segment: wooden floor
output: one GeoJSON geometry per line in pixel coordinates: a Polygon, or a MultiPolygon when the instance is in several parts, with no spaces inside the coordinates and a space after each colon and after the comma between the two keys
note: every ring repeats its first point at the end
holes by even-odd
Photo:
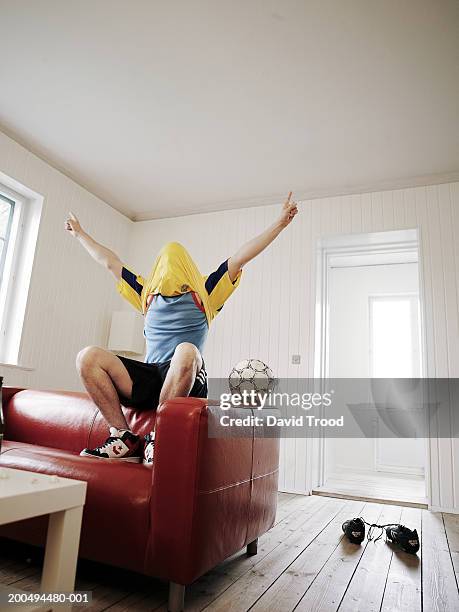
{"type": "MultiPolygon", "coordinates": [[[[260,612],[317,611],[331,612],[336,610],[353,612],[438,611],[459,611],[458,575],[459,571],[459,516],[430,512],[423,509],[316,496],[307,497],[280,493],[276,525],[260,539],[258,555],[249,558],[241,551],[187,588],[186,611],[228,611],[241,612],[249,610],[260,612]],[[362,516],[370,522],[384,523],[401,522],[419,531],[423,548],[417,556],[408,555],[393,548],[382,539],[364,543],[360,546],[352,545],[342,537],[341,525],[344,520],[356,516],[362,516]]],[[[81,562],[78,570],[77,589],[93,591],[93,605],[74,610],[123,612],[157,610],[166,611],[166,584],[138,575],[88,562],[81,562]]],[[[0,581],[28,591],[38,588],[41,557],[37,550],[0,540],[0,581]]]]}
{"type": "Polygon", "coordinates": [[[324,485],[314,489],[313,494],[360,500],[370,500],[385,503],[416,507],[427,508],[427,503],[424,478],[417,476],[408,476],[384,473],[365,474],[361,473],[345,472],[347,473],[333,473],[328,476],[324,485]]]}

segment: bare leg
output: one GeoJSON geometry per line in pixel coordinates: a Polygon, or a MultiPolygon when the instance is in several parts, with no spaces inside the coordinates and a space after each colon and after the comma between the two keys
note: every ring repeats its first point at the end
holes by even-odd
{"type": "Polygon", "coordinates": [[[89,346],[79,352],[77,358],[77,369],[85,387],[109,425],[122,429],[130,429],[122,412],[117,390],[126,398],[131,397],[132,387],[132,381],[127,370],[120,359],[115,355],[105,350],[95,346],[89,346]]]}
{"type": "Polygon", "coordinates": [[[177,346],[174,353],[169,370],[160,393],[159,404],[166,400],[176,397],[186,397],[192,389],[196,376],[202,366],[202,358],[198,350],[193,344],[184,342],[177,346]]]}

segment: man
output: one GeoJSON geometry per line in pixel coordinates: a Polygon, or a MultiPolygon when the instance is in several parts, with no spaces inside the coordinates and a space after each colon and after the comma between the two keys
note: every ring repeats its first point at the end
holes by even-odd
{"type": "Polygon", "coordinates": [[[84,231],[75,215],[70,213],[65,226],[95,260],[109,270],[116,279],[118,292],[144,315],[144,333],[146,341],[146,358],[144,363],[116,355],[96,346],[89,346],[78,352],[77,369],[86,389],[109,425],[110,434],[105,443],[97,448],[83,450],[80,455],[105,459],[116,459],[139,463],[143,457],[140,437],[130,430],[120,405],[143,409],[156,407],[167,399],[188,396],[207,398],[207,379],[202,353],[209,325],[239,283],[243,266],[263,251],[292,220],[298,211],[296,203],[291,201],[290,192],[277,221],[256,237],[244,245],[214,272],[206,277],[202,276],[186,250],[179,243],[168,243],[160,252],[147,279],[137,275],[124,265],[116,254],[98,243],[84,231]]]}

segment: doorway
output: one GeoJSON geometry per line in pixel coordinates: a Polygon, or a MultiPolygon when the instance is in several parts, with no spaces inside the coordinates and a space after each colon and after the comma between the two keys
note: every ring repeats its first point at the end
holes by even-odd
{"type": "MultiPolygon", "coordinates": [[[[357,235],[333,237],[322,240],[319,249],[320,279],[318,295],[318,342],[316,346],[316,376],[331,378],[417,378],[423,376],[423,333],[420,283],[418,238],[416,229],[357,235]]],[[[314,494],[360,499],[368,499],[423,507],[427,507],[426,484],[427,449],[425,439],[388,439],[378,435],[382,424],[375,418],[373,438],[331,438],[319,440],[319,463],[314,494]]]]}

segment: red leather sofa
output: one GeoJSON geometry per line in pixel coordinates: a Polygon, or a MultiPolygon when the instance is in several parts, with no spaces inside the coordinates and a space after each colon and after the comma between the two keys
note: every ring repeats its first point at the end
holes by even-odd
{"type": "MultiPolygon", "coordinates": [[[[212,438],[208,436],[209,422],[218,418],[219,408],[208,406],[205,399],[179,398],[165,402],[157,411],[137,412],[124,408],[128,423],[136,433],[143,435],[150,431],[155,421],[156,441],[153,468],[138,464],[79,457],[79,451],[85,447],[94,447],[107,437],[107,427],[97,408],[85,393],[26,390],[5,387],[2,391],[6,430],[0,461],[1,466],[57,475],[86,481],[88,485],[79,556],[171,581],[169,610],[183,609],[184,587],[232,554],[247,546],[249,555],[256,553],[256,539],[272,526],[276,514],[279,448],[279,439],[258,437],[253,427],[245,437],[212,438]],[[113,535],[121,532],[126,543],[120,556],[118,541],[113,535]]],[[[3,526],[0,535],[35,544],[44,544],[47,524],[46,517],[3,526]]],[[[229,416],[247,416],[249,409],[230,409],[229,416]]]]}

